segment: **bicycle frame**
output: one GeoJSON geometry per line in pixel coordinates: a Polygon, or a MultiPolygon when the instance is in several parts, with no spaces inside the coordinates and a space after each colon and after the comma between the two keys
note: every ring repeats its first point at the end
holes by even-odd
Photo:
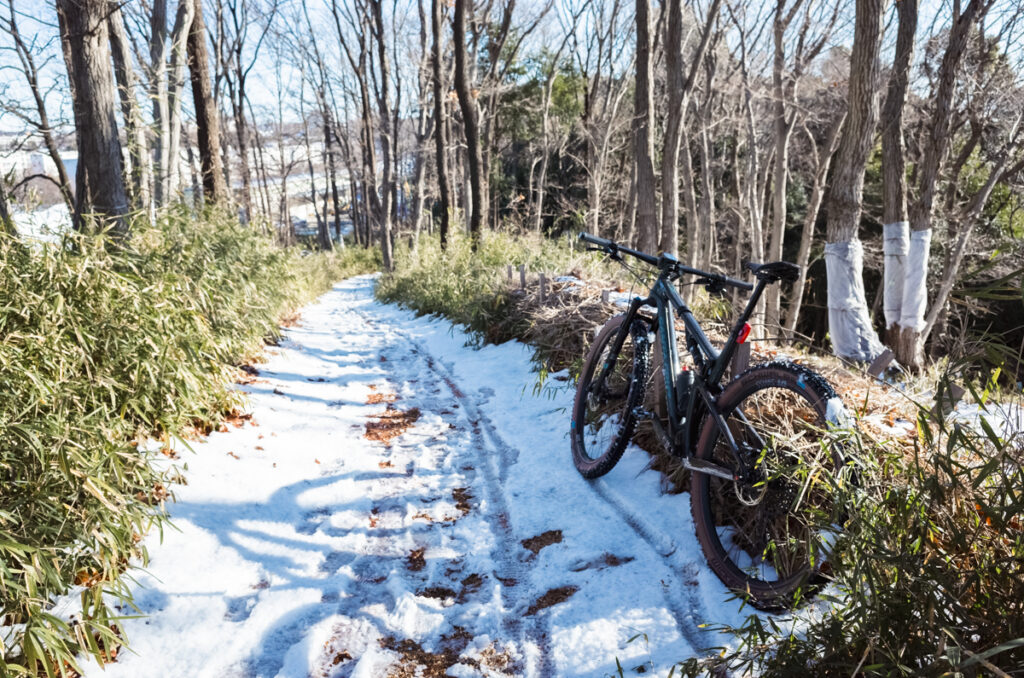
{"type": "MultiPolygon", "coordinates": [[[[657,418],[648,414],[660,439],[673,455],[683,459],[684,467],[735,481],[745,477],[748,470],[738,447],[716,404],[718,394],[722,391],[721,381],[737,347],[739,336],[750,317],[767,283],[759,278],[743,311],[734,325],[722,350],[718,351],[707,337],[690,309],[673,285],[675,277],[666,266],[652,287],[647,298],[635,297],[631,302],[613,345],[616,353],[621,349],[632,324],[642,307],[656,308],[655,329],[659,334],[662,354],[662,377],[665,387],[668,430],[664,430],[657,418]],[[737,466],[732,470],[707,462],[695,462],[692,447],[701,419],[700,406],[716,421],[729,444],[737,466]],[[680,403],[676,380],[681,376],[675,321],[677,316],[685,326],[686,349],[693,358],[696,374],[685,401],[680,403]]],[[[603,382],[611,365],[605,364],[599,378],[603,382]]]]}

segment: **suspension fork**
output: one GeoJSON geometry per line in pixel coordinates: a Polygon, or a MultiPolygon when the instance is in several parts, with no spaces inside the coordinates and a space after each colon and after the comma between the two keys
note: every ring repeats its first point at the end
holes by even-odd
{"type": "Polygon", "coordinates": [[[598,377],[593,383],[594,391],[599,394],[603,393],[605,381],[625,341],[631,330],[632,323],[641,307],[652,303],[650,298],[644,299],[640,297],[634,297],[630,302],[623,321],[620,326],[614,339],[608,357],[602,365],[598,377]]]}

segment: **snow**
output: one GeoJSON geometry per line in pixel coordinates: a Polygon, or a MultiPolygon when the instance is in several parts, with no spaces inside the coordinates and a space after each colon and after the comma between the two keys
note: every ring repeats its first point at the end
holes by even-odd
{"type": "Polygon", "coordinates": [[[965,402],[959,403],[950,416],[952,420],[957,421],[973,429],[978,433],[984,435],[981,419],[985,419],[994,433],[1006,442],[1024,446],[1024,407],[1015,402],[1001,403],[990,401],[984,404],[965,402]]]}
{"type": "Polygon", "coordinates": [[[85,678],[244,676],[254,678],[384,676],[410,664],[410,647],[438,654],[450,647],[459,661],[445,670],[451,676],[617,676],[616,658],[631,676],[641,664],[647,674],[664,676],[674,663],[731,641],[702,625],[740,625],[748,614],[707,567],[693,531],[688,495],[664,495],[660,473],[647,469],[648,455],[632,447],[613,471],[597,481],[585,481],[572,465],[568,435],[570,389],[532,396],[531,349],[517,342],[473,349],[466,334],[446,322],[373,301],[373,277],[346,280],[303,312],[301,325],[291,329],[247,390],[252,422],[179,450],[187,484],[175,487],[176,502],[167,505],[175,527],[147,536],[150,566],[135,572],[134,600],[143,616],[123,621],[132,649],[109,666],[85,665],[85,678]],[[397,394],[394,410],[420,409],[420,419],[388,445],[364,438],[365,424],[388,408],[386,403],[367,404],[373,394],[397,394]],[[562,537],[532,554],[521,541],[553,530],[562,537]],[[561,588],[563,599],[543,608],[543,595],[561,588]]]}
{"type": "Polygon", "coordinates": [[[20,236],[29,239],[44,242],[60,242],[62,236],[70,230],[71,226],[67,208],[62,202],[51,206],[30,211],[15,211],[10,215],[20,236]]]}

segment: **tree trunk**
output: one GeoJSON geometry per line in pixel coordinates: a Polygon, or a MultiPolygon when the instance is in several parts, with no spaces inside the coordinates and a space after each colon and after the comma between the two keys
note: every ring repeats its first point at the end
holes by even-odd
{"type": "Polygon", "coordinates": [[[335,154],[330,113],[326,96],[322,96],[323,104],[322,114],[324,118],[324,137],[327,178],[330,185],[332,205],[334,212],[334,225],[335,237],[344,249],[344,245],[341,234],[341,209],[339,192],[337,187],[335,154]]]}
{"type": "Polygon", "coordinates": [[[487,208],[487,196],[483,193],[485,189],[479,133],[479,111],[477,102],[469,82],[466,48],[466,19],[467,3],[472,0],[455,0],[453,27],[454,36],[453,43],[455,62],[455,86],[462,114],[470,178],[470,201],[469,230],[474,250],[478,246],[482,225],[485,220],[487,208]]]}
{"type": "Polygon", "coordinates": [[[171,36],[171,52],[168,73],[169,80],[167,89],[168,95],[168,159],[167,196],[168,200],[180,190],[180,147],[182,130],[181,109],[181,93],[183,88],[187,63],[186,46],[194,16],[194,0],[180,0],[171,36]]]}
{"type": "Polygon", "coordinates": [[[242,182],[242,201],[245,213],[245,223],[251,223],[253,216],[252,183],[249,162],[249,146],[247,121],[244,112],[244,93],[238,91],[239,84],[231,94],[231,99],[242,182]]]}
{"type": "Polygon", "coordinates": [[[438,181],[440,208],[440,219],[439,234],[442,251],[447,247],[447,240],[450,227],[451,199],[450,177],[448,165],[447,149],[448,145],[447,134],[448,127],[444,94],[446,90],[442,77],[442,56],[443,18],[444,6],[441,0],[431,0],[432,16],[432,82],[433,90],[435,158],[438,181]]]}
{"type": "Polygon", "coordinates": [[[678,169],[682,123],[684,112],[683,95],[684,79],[682,67],[682,0],[667,0],[666,8],[667,16],[665,42],[666,86],[668,94],[662,164],[662,212],[660,242],[659,250],[674,254],[678,252],[679,205],[679,192],[678,169]]]}
{"type": "Polygon", "coordinates": [[[394,174],[395,146],[398,130],[394,127],[389,93],[390,71],[382,9],[382,0],[368,0],[372,16],[373,27],[371,31],[377,39],[378,55],[378,75],[377,92],[379,119],[379,141],[382,151],[382,166],[383,170],[380,205],[382,262],[385,270],[391,271],[393,267],[393,249],[392,230],[394,226],[393,218],[395,211],[396,182],[394,174]]]}
{"type": "Polygon", "coordinates": [[[200,176],[201,172],[197,171],[196,160],[196,156],[187,128],[184,133],[185,141],[185,146],[191,182],[192,200],[192,205],[195,210],[201,210],[203,202],[200,176]]]}
{"type": "Polygon", "coordinates": [[[949,132],[954,92],[960,63],[973,25],[985,12],[991,4],[991,0],[970,0],[962,15],[954,17],[947,44],[938,75],[938,85],[933,100],[933,110],[924,135],[922,158],[916,169],[918,189],[916,198],[909,207],[911,233],[904,278],[900,319],[892,330],[899,333],[899,339],[894,347],[897,360],[911,368],[918,368],[923,360],[923,345],[921,334],[925,328],[925,314],[927,307],[927,278],[933,205],[943,161],[949,144],[949,132]]]}
{"type": "Polygon", "coordinates": [[[167,62],[167,0],[154,0],[150,16],[150,79],[149,88],[155,134],[152,152],[153,156],[154,202],[157,208],[162,207],[167,201],[169,166],[170,162],[169,149],[169,107],[166,72],[167,62]]]}
{"type": "Polygon", "coordinates": [[[866,302],[862,276],[863,250],[858,234],[866,162],[871,149],[878,113],[877,85],[879,77],[878,57],[881,40],[881,24],[883,0],[857,0],[854,39],[851,55],[847,117],[837,155],[828,205],[829,216],[825,254],[828,282],[829,330],[834,352],[840,357],[853,360],[870,361],[880,353],[882,348],[871,322],[866,302]]]}
{"type": "Polygon", "coordinates": [[[892,346],[898,343],[899,330],[896,326],[901,317],[906,256],[909,244],[907,209],[907,195],[903,117],[908,88],[910,67],[913,59],[914,45],[918,15],[918,0],[902,0],[896,4],[898,19],[896,51],[880,120],[882,143],[883,235],[884,239],[883,306],[887,335],[887,343],[892,346]]]}
{"type": "MultiPolygon", "coordinates": [[[[773,100],[772,105],[774,152],[774,161],[772,191],[772,226],[769,236],[766,258],[770,261],[782,260],[787,213],[786,201],[789,169],[789,143],[793,127],[792,120],[787,120],[786,113],[787,94],[786,79],[785,32],[800,2],[796,3],[789,13],[784,16],[785,0],[777,0],[773,30],[774,44],[773,71],[773,100]]],[[[765,326],[774,329],[781,325],[781,285],[771,285],[765,291],[765,326]]]]}
{"type": "Polygon", "coordinates": [[[419,21],[419,62],[417,72],[417,111],[414,183],[414,199],[411,218],[414,234],[413,245],[414,249],[418,246],[424,212],[426,183],[426,171],[430,156],[429,143],[431,133],[430,126],[433,120],[431,116],[429,102],[431,90],[431,53],[428,44],[428,28],[424,0],[418,0],[417,5],[419,21]]]}
{"type": "Polygon", "coordinates": [[[653,79],[650,0],[636,0],[635,20],[636,24],[636,73],[633,128],[633,136],[636,170],[637,248],[643,252],[654,253],[658,244],[657,213],[653,159],[654,151],[653,135],[654,117],[652,83],[653,79]]]}
{"type": "Polygon", "coordinates": [[[128,211],[128,201],[124,183],[122,158],[115,113],[116,96],[112,73],[107,18],[114,7],[108,0],[56,0],[62,35],[68,49],[69,79],[72,83],[73,103],[79,160],[79,176],[82,180],[77,187],[74,221],[77,229],[83,229],[86,215],[96,219],[94,227],[109,228],[115,237],[121,239],[127,236],[128,226],[125,216],[128,211]]]}
{"type": "Polygon", "coordinates": [[[0,174],[0,232],[16,236],[17,231],[10,216],[4,177],[0,174]]]}
{"type": "Polygon", "coordinates": [[[207,204],[223,204],[228,201],[229,195],[222,164],[219,116],[212,90],[206,40],[206,31],[202,11],[202,0],[194,0],[194,14],[187,42],[189,65],[196,118],[198,146],[202,170],[203,191],[204,199],[207,204]]]}
{"type": "Polygon", "coordinates": [[[131,187],[130,196],[132,206],[135,211],[148,213],[151,197],[149,189],[149,159],[146,146],[146,129],[135,94],[135,72],[132,66],[132,55],[120,8],[108,18],[112,54],[125,129],[125,137],[128,148],[128,156],[130,164],[131,187]]]}

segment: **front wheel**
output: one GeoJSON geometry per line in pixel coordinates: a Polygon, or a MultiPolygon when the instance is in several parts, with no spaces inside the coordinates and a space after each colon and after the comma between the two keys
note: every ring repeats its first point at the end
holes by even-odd
{"type": "Polygon", "coordinates": [[[691,473],[691,505],[697,536],[711,568],[727,587],[745,596],[753,606],[769,611],[791,607],[799,598],[813,595],[827,579],[829,546],[843,521],[833,500],[830,483],[844,462],[840,430],[846,425],[842,402],[828,382],[811,370],[789,363],[779,362],[753,367],[728,384],[717,400],[718,409],[739,451],[737,455],[717,422],[709,416],[705,420],[697,447],[697,458],[728,468],[745,467],[743,477],[737,482],[698,472],[691,473]]]}
{"type": "Polygon", "coordinates": [[[595,478],[604,475],[615,466],[629,443],[636,428],[636,411],[643,403],[649,366],[649,327],[642,319],[634,319],[620,349],[616,350],[615,341],[626,316],[618,315],[609,320],[598,334],[584,362],[578,382],[572,417],[570,434],[573,460],[578,471],[586,478],[595,478]]]}

